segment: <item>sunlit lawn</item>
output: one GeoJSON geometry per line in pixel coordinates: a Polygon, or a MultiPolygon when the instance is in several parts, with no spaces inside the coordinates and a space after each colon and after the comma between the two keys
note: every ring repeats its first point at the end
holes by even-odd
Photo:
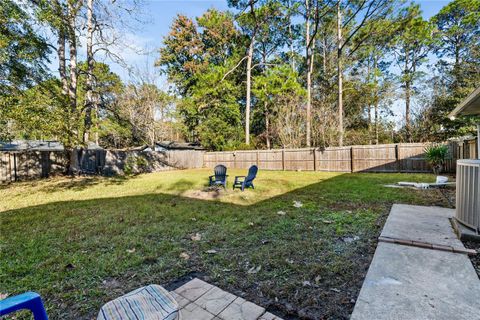
{"type": "Polygon", "coordinates": [[[346,318],[351,311],[375,248],[377,238],[392,203],[404,203],[448,205],[437,191],[385,188],[384,184],[400,181],[434,181],[432,175],[378,174],[337,174],[331,173],[260,171],[256,183],[256,189],[243,192],[230,190],[234,175],[246,175],[246,170],[229,170],[229,188],[226,192],[204,191],[211,170],[201,169],[147,174],[129,178],[59,178],[43,181],[19,183],[0,187],[1,251],[0,293],[15,294],[30,290],[37,291],[43,296],[52,319],[93,319],[101,305],[111,299],[140,286],[152,283],[167,285],[187,274],[194,273],[226,290],[239,294],[282,315],[346,318]],[[301,201],[302,208],[293,207],[294,201],[301,201]],[[196,242],[190,237],[198,233],[201,239],[196,242]]]}

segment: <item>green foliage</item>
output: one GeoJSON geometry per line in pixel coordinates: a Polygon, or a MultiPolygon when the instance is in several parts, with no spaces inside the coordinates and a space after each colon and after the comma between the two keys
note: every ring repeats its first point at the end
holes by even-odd
{"type": "Polygon", "coordinates": [[[0,9],[0,99],[5,96],[17,93],[17,92],[33,85],[42,79],[46,73],[46,67],[44,63],[48,61],[47,57],[50,52],[45,39],[40,36],[34,29],[29,15],[16,1],[8,0],[3,0],[0,9]]]}
{"type": "Polygon", "coordinates": [[[448,160],[450,156],[449,153],[449,149],[447,145],[441,144],[434,144],[425,148],[425,157],[432,167],[435,174],[441,173],[443,165],[445,164],[446,160],[448,160]]]}
{"type": "Polygon", "coordinates": [[[267,68],[264,73],[255,77],[254,80],[252,90],[258,100],[258,116],[263,115],[263,127],[268,122],[270,125],[266,134],[273,139],[273,143],[280,146],[291,145],[292,141],[285,138],[285,132],[293,129],[298,132],[295,136],[301,135],[302,127],[295,128],[282,120],[289,119],[288,115],[291,115],[291,108],[297,109],[300,104],[300,100],[305,97],[306,93],[301,83],[299,83],[299,75],[287,64],[278,64],[271,68],[267,68]],[[280,116],[281,120],[277,121],[280,116]]]}
{"type": "Polygon", "coordinates": [[[196,19],[196,23],[186,17],[178,16],[172,24],[171,31],[165,40],[164,45],[160,50],[160,58],[156,61],[157,66],[162,67],[176,87],[176,91],[184,97],[177,105],[177,111],[180,116],[185,127],[185,135],[192,140],[200,140],[203,146],[210,149],[219,150],[235,147],[242,139],[240,103],[242,93],[238,80],[238,70],[234,70],[228,77],[224,77],[227,72],[232,69],[240,58],[238,52],[239,33],[234,24],[233,17],[230,13],[225,13],[212,9],[196,19]]]}
{"type": "Polygon", "coordinates": [[[220,12],[214,9],[210,9],[201,16],[196,19],[196,23],[187,17],[179,14],[173,22],[169,33],[163,41],[163,46],[159,49],[160,56],[155,65],[162,68],[168,78],[175,86],[175,90],[181,95],[186,95],[196,83],[198,75],[204,72],[213,65],[222,65],[235,51],[239,35],[237,30],[234,25],[233,17],[230,13],[220,12]]]}
{"type": "Polygon", "coordinates": [[[394,41],[398,51],[397,59],[402,69],[401,82],[413,84],[414,81],[422,78],[425,74],[419,67],[426,62],[426,58],[435,42],[433,27],[428,21],[424,20],[421,13],[419,4],[412,4],[401,13],[404,17],[398,21],[402,27],[394,41]]]}
{"type": "Polygon", "coordinates": [[[184,116],[193,115],[196,117],[190,121],[196,125],[192,129],[196,131],[203,146],[210,149],[221,150],[232,147],[242,141],[241,117],[240,108],[238,102],[241,92],[234,79],[229,78],[221,80],[228,68],[219,66],[213,68],[198,76],[197,84],[191,89],[192,94],[190,98],[185,100],[185,104],[180,107],[180,111],[184,116]]]}
{"type": "Polygon", "coordinates": [[[144,173],[147,172],[148,166],[149,165],[148,161],[145,157],[140,154],[136,155],[129,155],[126,160],[125,163],[124,168],[123,170],[125,175],[130,176],[136,174],[144,173]]]}
{"type": "Polygon", "coordinates": [[[455,0],[446,5],[431,21],[436,28],[437,41],[434,50],[440,59],[437,64],[438,76],[434,77],[432,82],[433,96],[427,102],[427,106],[420,115],[417,121],[419,130],[422,136],[434,141],[441,141],[449,138],[475,134],[475,123],[479,120],[474,117],[460,117],[453,120],[448,118],[448,114],[467,96],[477,88],[480,80],[480,0],[455,0]]]}
{"type": "Polygon", "coordinates": [[[29,89],[44,79],[47,73],[45,64],[48,60],[47,57],[50,52],[45,39],[38,35],[32,25],[31,17],[18,2],[10,0],[4,0],[0,6],[0,129],[0,140],[8,140],[18,137],[15,130],[20,129],[20,135],[41,136],[48,135],[49,131],[42,132],[46,125],[51,128],[47,121],[43,117],[51,111],[45,109],[46,101],[40,97],[44,94],[35,89],[29,89]],[[16,118],[21,121],[13,122],[11,118],[16,118]]]}
{"type": "Polygon", "coordinates": [[[10,100],[8,119],[10,123],[12,132],[15,133],[16,138],[31,139],[50,139],[56,136],[62,140],[65,136],[66,126],[68,115],[62,107],[63,95],[62,97],[59,81],[56,79],[49,79],[16,95],[14,101],[10,100]]]}
{"type": "MultiPolygon", "coordinates": [[[[78,34],[86,12],[83,1],[74,0],[23,2],[4,0],[0,11],[0,139],[25,138],[58,138],[68,147],[81,145],[88,126],[89,139],[98,134],[101,146],[121,148],[172,138],[177,140],[179,129],[188,140],[201,142],[208,149],[223,150],[248,147],[243,145],[246,108],[246,56],[251,43],[253,51],[251,70],[252,94],[250,98],[252,145],[259,148],[284,146],[301,147],[305,145],[306,117],[307,58],[305,54],[307,16],[310,22],[310,35],[315,37],[310,51],[313,55],[311,97],[312,142],[316,146],[328,146],[337,144],[339,118],[337,103],[337,62],[341,62],[343,69],[343,104],[346,143],[367,143],[401,141],[412,131],[415,141],[442,140],[451,136],[466,135],[474,132],[475,117],[448,120],[446,115],[479,84],[480,76],[480,0],[453,0],[429,21],[424,20],[419,5],[393,0],[341,1],[339,7],[343,20],[342,31],[344,43],[339,53],[337,46],[336,2],[312,1],[230,0],[227,4],[236,10],[236,14],[210,9],[194,19],[181,15],[175,18],[159,52],[160,56],[155,63],[167,77],[176,96],[172,97],[144,78],[126,85],[103,63],[94,63],[94,113],[91,125],[85,125],[86,64],[79,61],[76,107],[60,88],[60,83],[44,71],[50,47],[55,47],[62,34],[66,37],[66,53],[68,61],[69,49],[68,39],[78,34]],[[400,100],[412,101],[413,129],[392,125],[393,107],[400,87],[404,90],[400,100]],[[426,65],[434,53],[440,59],[435,66],[426,65]],[[76,26],[68,25],[67,13],[76,18],[76,26]],[[415,114],[418,103],[426,107],[415,114]],[[49,34],[45,40],[40,34],[49,34]]],[[[78,55],[83,56],[80,45],[78,55]]]]}

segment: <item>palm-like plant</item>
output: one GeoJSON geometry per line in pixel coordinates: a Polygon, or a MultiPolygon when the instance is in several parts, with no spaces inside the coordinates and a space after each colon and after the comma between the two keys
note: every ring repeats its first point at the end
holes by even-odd
{"type": "Polygon", "coordinates": [[[427,161],[432,167],[434,174],[438,175],[442,172],[444,164],[449,158],[449,149],[447,145],[441,144],[434,144],[425,148],[425,157],[427,161]]]}

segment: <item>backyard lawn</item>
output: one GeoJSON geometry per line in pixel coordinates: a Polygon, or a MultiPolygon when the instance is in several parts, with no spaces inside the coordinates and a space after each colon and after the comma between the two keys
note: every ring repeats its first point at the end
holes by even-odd
{"type": "Polygon", "coordinates": [[[60,178],[0,186],[0,256],[0,294],[15,294],[30,290],[38,291],[44,298],[51,319],[93,319],[104,302],[151,282],[171,287],[187,276],[195,275],[226,290],[246,298],[285,318],[338,319],[349,318],[376,246],[376,241],[392,203],[450,206],[438,190],[419,190],[387,188],[382,185],[402,181],[435,181],[432,175],[408,174],[350,174],[260,171],[256,183],[256,189],[243,192],[230,189],[234,175],[246,175],[246,170],[229,170],[229,187],[226,192],[206,191],[205,187],[212,170],[198,169],[147,174],[129,178],[60,178]]]}

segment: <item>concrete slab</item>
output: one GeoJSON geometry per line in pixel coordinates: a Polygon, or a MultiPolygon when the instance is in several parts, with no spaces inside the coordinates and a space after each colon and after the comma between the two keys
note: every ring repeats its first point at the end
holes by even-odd
{"type": "Polygon", "coordinates": [[[452,209],[437,207],[430,207],[394,204],[388,217],[380,237],[385,237],[422,242],[439,245],[450,246],[459,249],[465,249],[462,243],[457,237],[451,225],[449,218],[453,217],[456,212],[452,209]]]}
{"type": "Polygon", "coordinates": [[[462,254],[380,242],[377,248],[350,320],[413,319],[417,320],[430,319],[480,319],[480,281],[471,263],[466,255],[462,254]]]}

